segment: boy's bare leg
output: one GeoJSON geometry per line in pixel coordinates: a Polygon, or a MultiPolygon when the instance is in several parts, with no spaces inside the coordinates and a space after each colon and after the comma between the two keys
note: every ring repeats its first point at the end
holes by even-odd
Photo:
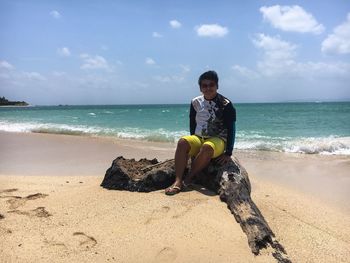
{"type": "Polygon", "coordinates": [[[188,159],[188,154],[190,150],[190,146],[188,142],[184,139],[180,139],[178,142],[177,148],[175,154],[175,175],[176,177],[175,182],[173,185],[177,186],[181,188],[182,186],[182,181],[183,175],[187,165],[188,159]]]}
{"type": "Polygon", "coordinates": [[[214,151],[212,147],[204,144],[201,148],[200,152],[198,154],[195,158],[193,162],[189,176],[185,179],[185,185],[187,182],[187,184],[192,182],[194,176],[204,169],[207,165],[208,166],[211,160],[214,153],[214,151]]]}

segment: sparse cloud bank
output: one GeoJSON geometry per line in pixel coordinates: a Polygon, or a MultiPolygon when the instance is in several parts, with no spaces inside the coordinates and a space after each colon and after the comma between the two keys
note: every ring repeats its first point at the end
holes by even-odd
{"type": "Polygon", "coordinates": [[[43,81],[47,80],[47,78],[41,74],[37,72],[33,71],[21,71],[16,69],[15,66],[4,60],[0,60],[0,87],[2,82],[3,85],[18,85],[22,86],[26,84],[25,81],[43,81]]]}
{"type": "Polygon", "coordinates": [[[298,52],[298,47],[294,44],[283,40],[279,37],[262,34],[257,34],[255,38],[251,40],[253,44],[261,53],[261,58],[257,61],[255,70],[239,65],[234,65],[232,68],[236,74],[249,79],[264,78],[288,78],[292,76],[295,78],[300,78],[305,79],[316,78],[335,77],[350,78],[349,71],[350,73],[350,63],[340,62],[328,62],[310,61],[304,62],[298,61],[297,50],[298,52]]]}
{"type": "Polygon", "coordinates": [[[297,1],[270,2],[258,0],[252,0],[245,4],[238,1],[225,1],[219,4],[195,3],[188,1],[162,1],[153,3],[122,1],[117,3],[98,1],[81,6],[64,1],[57,3],[38,1],[22,1],[20,5],[15,1],[0,1],[0,10],[4,12],[0,43],[0,93],[11,96],[24,94],[35,103],[48,104],[62,97],[72,102],[84,103],[83,100],[99,103],[160,103],[187,102],[198,93],[197,84],[198,76],[206,70],[216,70],[220,78],[220,87],[225,95],[237,98],[241,101],[253,101],[249,97],[263,94],[256,101],[283,100],[285,93],[276,94],[283,88],[290,93],[288,98],[302,97],[307,89],[321,98],[349,98],[350,68],[350,2],[343,0],[321,1],[297,1]],[[235,87],[244,87],[240,92],[235,92],[235,87]]]}

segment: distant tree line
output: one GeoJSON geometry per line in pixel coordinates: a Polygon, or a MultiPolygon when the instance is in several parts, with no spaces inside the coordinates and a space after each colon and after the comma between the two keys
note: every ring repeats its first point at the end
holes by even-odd
{"type": "Polygon", "coordinates": [[[0,106],[27,106],[28,104],[27,102],[23,101],[10,101],[8,100],[4,97],[0,97],[0,106]]]}

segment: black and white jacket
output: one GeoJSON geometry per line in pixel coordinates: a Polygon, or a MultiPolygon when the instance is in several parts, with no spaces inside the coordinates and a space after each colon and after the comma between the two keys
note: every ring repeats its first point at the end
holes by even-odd
{"type": "Polygon", "coordinates": [[[225,154],[231,156],[235,139],[235,131],[236,111],[232,104],[230,100],[218,93],[214,99],[210,100],[206,100],[203,95],[194,98],[191,103],[190,114],[190,131],[191,135],[197,135],[201,137],[219,137],[223,139],[226,143],[226,147],[225,154]]]}

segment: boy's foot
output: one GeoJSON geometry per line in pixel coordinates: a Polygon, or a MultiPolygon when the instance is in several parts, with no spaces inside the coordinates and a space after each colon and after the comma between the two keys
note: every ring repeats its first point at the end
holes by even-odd
{"type": "Polygon", "coordinates": [[[182,189],[182,187],[178,186],[174,184],[174,185],[171,186],[165,190],[165,194],[168,195],[174,195],[180,193],[182,189]]]}
{"type": "Polygon", "coordinates": [[[183,187],[186,188],[191,188],[192,186],[192,181],[188,181],[188,182],[184,180],[182,183],[183,187]]]}

